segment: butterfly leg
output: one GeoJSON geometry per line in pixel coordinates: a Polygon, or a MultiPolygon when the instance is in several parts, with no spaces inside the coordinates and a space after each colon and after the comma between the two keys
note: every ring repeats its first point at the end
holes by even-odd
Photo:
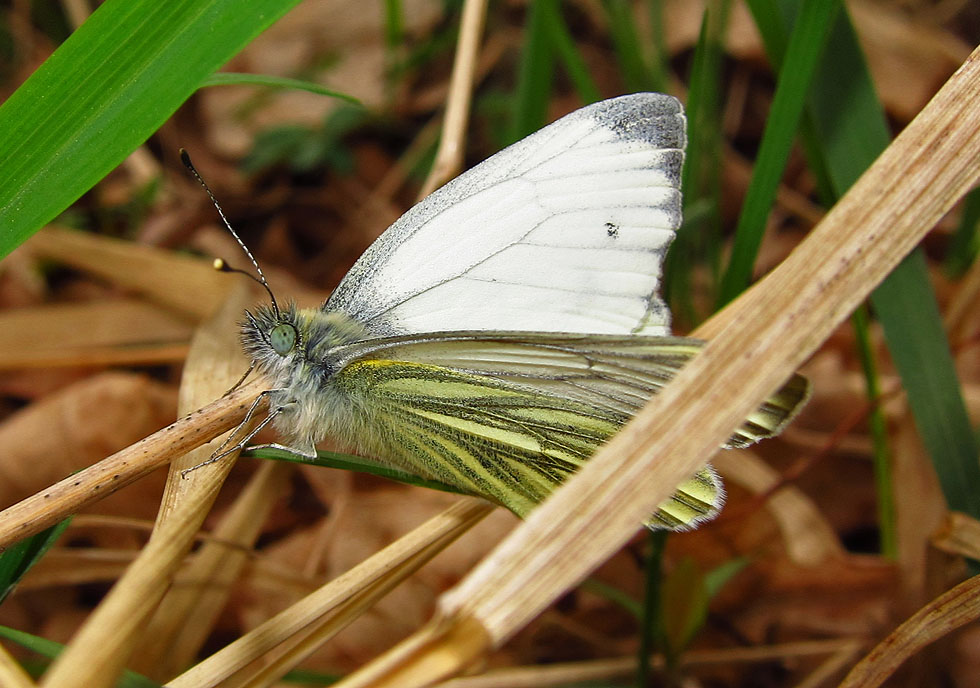
{"type": "Polygon", "coordinates": [[[286,405],[281,405],[274,409],[253,429],[249,432],[239,441],[229,448],[225,449],[230,441],[250,422],[256,410],[266,396],[283,390],[268,390],[261,393],[246,413],[245,418],[228,436],[209,458],[205,461],[181,471],[181,477],[184,478],[189,473],[202,467],[216,462],[234,452],[244,449],[249,441],[285,410],[286,405]]]}

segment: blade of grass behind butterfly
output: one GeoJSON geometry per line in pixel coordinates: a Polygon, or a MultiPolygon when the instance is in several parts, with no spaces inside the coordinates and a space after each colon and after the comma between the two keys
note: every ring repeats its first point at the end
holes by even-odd
{"type": "MultiPolygon", "coordinates": [[[[812,112],[817,100],[835,104],[842,100],[841,93],[849,90],[859,97],[846,99],[850,107],[864,114],[856,115],[851,119],[883,122],[884,117],[863,64],[846,13],[841,12],[830,30],[825,58],[815,73],[808,106],[800,125],[800,137],[821,198],[826,206],[832,206],[838,197],[828,166],[852,164],[850,146],[838,147],[839,154],[825,155],[821,152],[821,139],[825,145],[830,140],[818,134],[812,112]],[[844,79],[843,75],[859,84],[853,88],[842,86],[844,79]]],[[[875,470],[879,527],[881,531],[880,549],[884,555],[894,558],[896,554],[896,527],[886,423],[881,409],[876,406],[871,410],[869,421],[875,470]]],[[[787,37],[800,6],[800,1],[777,5],[769,0],[750,0],[749,5],[764,41],[770,60],[778,66],[784,61],[787,37]]],[[[865,309],[859,309],[851,316],[868,396],[874,403],[880,390],[874,353],[871,348],[867,316],[865,309]]],[[[888,132],[882,127],[875,127],[875,131],[869,131],[857,142],[870,152],[865,167],[888,142],[888,132]],[[878,143],[868,147],[868,141],[878,143]]],[[[856,166],[851,171],[852,182],[863,168],[856,166]]]]}
{"type": "Polygon", "coordinates": [[[832,21],[839,8],[839,0],[803,0],[787,45],[785,57],[780,66],[777,85],[749,185],[738,220],[730,261],[722,279],[717,304],[719,308],[731,301],[748,286],[769,215],[798,129],[813,74],[822,55],[832,21]]]}
{"type": "MultiPolygon", "coordinates": [[[[924,257],[918,251],[907,258],[872,294],[871,300],[884,331],[887,344],[900,373],[917,427],[931,456],[949,507],[977,517],[980,512],[980,466],[977,462],[977,444],[966,413],[960,386],[929,280],[924,257]]],[[[815,135],[813,143],[807,145],[807,153],[823,159],[814,168],[827,170],[830,187],[837,196],[841,196],[872,162],[888,142],[887,124],[855,35],[846,14],[842,12],[831,39],[831,47],[816,76],[810,108],[815,135]],[[847,108],[841,108],[842,88],[846,88],[847,108]]]]}
{"type": "Polygon", "coordinates": [[[165,3],[148,0],[108,0],[0,107],[0,160],[4,160],[5,173],[0,180],[0,254],[1,258],[94,185],[158,128],[212,73],[295,4],[297,0],[260,0],[244,13],[236,0],[177,0],[165,3]]]}
{"type": "Polygon", "coordinates": [[[655,89],[651,75],[645,60],[636,26],[633,3],[624,3],[617,0],[603,0],[602,5],[609,27],[610,35],[617,60],[621,77],[628,91],[635,92],[655,89]]]}
{"type": "MultiPolygon", "coordinates": [[[[4,626],[0,626],[0,638],[13,642],[47,659],[53,660],[62,652],[65,646],[60,643],[4,626]]],[[[121,676],[115,688],[159,688],[160,684],[135,672],[127,670],[121,676]]]]}
{"type": "Polygon", "coordinates": [[[728,22],[731,1],[724,0],[717,4],[709,4],[703,16],[698,41],[695,47],[690,77],[686,111],[688,123],[688,144],[682,176],[684,222],[666,256],[663,285],[664,297],[673,307],[675,317],[691,327],[699,322],[702,316],[694,306],[692,273],[697,265],[707,261],[713,278],[717,273],[718,257],[720,253],[720,179],[722,148],[719,98],[723,50],[721,40],[728,22]]]}
{"type": "Polygon", "coordinates": [[[960,221],[948,247],[944,267],[948,275],[958,277],[964,273],[975,260],[980,249],[980,187],[971,192],[965,200],[960,221]]]}
{"type": "Polygon", "coordinates": [[[17,583],[30,568],[34,566],[53,545],[70,523],[71,516],[37,534],[19,542],[0,553],[0,604],[12,592],[17,583]]]}
{"type": "Polygon", "coordinates": [[[514,95],[511,124],[505,145],[515,142],[542,127],[546,119],[554,68],[554,55],[547,25],[549,15],[553,17],[559,11],[557,0],[539,0],[528,5],[522,52],[518,66],[517,83],[514,95]]]}
{"type": "Polygon", "coordinates": [[[549,2],[542,4],[540,11],[545,15],[542,22],[556,59],[561,63],[579,96],[585,105],[602,99],[602,95],[589,72],[585,61],[578,49],[557,4],[549,2]]]}

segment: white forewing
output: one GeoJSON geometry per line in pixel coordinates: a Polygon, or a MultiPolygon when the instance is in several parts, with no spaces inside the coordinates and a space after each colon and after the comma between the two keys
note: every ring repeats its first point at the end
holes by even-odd
{"type": "Polygon", "coordinates": [[[669,335],[669,312],[658,295],[663,258],[682,216],[679,184],[685,138],[684,117],[679,103],[670,96],[644,93],[615,98],[580,109],[497,154],[433,193],[401,217],[362,255],[323,308],[348,314],[375,336],[454,330],[525,330],[551,332],[669,335]]]}

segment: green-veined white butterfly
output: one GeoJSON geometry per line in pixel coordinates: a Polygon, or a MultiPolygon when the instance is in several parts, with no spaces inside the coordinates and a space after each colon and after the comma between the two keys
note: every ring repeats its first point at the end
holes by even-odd
{"type": "MultiPolygon", "coordinates": [[[[254,366],[275,384],[268,392],[271,419],[294,453],[312,457],[316,443],[328,436],[358,451],[498,502],[522,517],[579,467],[695,354],[701,341],[670,336],[668,309],[658,294],[663,258],[681,220],[680,174],[686,137],[684,112],[676,98],[642,92],[597,103],[574,112],[484,161],[411,208],[370,246],[323,305],[316,309],[279,308],[275,301],[246,314],[241,341],[254,366]]],[[[683,529],[712,516],[723,502],[723,486],[709,465],[692,478],[648,520],[648,526],[683,529]]],[[[809,385],[797,375],[753,414],[726,444],[741,447],[778,432],[806,399],[809,385]]],[[[249,253],[264,287],[266,281],[249,253]]]]}

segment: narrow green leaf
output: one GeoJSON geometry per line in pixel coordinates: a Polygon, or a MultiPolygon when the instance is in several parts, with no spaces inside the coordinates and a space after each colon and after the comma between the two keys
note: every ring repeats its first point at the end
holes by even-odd
{"type": "Polygon", "coordinates": [[[666,257],[664,287],[664,296],[673,307],[676,316],[693,327],[701,318],[693,306],[692,272],[697,265],[706,262],[710,265],[712,276],[716,275],[721,246],[721,219],[720,215],[722,142],[719,97],[723,51],[721,43],[728,21],[730,2],[726,1],[710,5],[704,14],[693,58],[686,109],[688,121],[688,148],[682,175],[682,187],[684,203],[684,221],[666,257]]]}
{"type": "Polygon", "coordinates": [[[628,91],[637,92],[653,89],[653,84],[644,57],[644,51],[636,29],[636,23],[633,16],[633,5],[619,0],[603,0],[602,6],[605,12],[609,25],[610,34],[622,77],[628,91]]]}
{"type": "Polygon", "coordinates": [[[553,16],[561,10],[556,0],[538,0],[529,5],[515,96],[513,117],[510,130],[508,144],[516,141],[539,129],[545,124],[551,89],[554,67],[554,56],[547,23],[549,15],[553,16]]]}
{"type": "MultiPolygon", "coordinates": [[[[60,643],[8,627],[0,625],[0,637],[20,645],[25,648],[46,658],[53,660],[61,653],[65,646],[60,643]]],[[[133,671],[125,670],[116,685],[117,688],[161,688],[161,684],[133,671]]]]}
{"type": "Polygon", "coordinates": [[[324,87],[318,83],[297,79],[258,74],[223,72],[217,72],[209,76],[201,83],[201,87],[236,85],[256,85],[270,88],[302,90],[321,95],[337,98],[359,106],[363,105],[358,99],[350,95],[324,87]]]}
{"type": "Polygon", "coordinates": [[[584,103],[592,103],[601,99],[602,95],[590,74],[584,59],[578,49],[564,19],[559,10],[558,6],[551,3],[543,3],[540,10],[546,15],[542,23],[548,33],[548,38],[555,53],[556,58],[560,61],[573,84],[577,93],[584,103]]]}
{"type": "Polygon", "coordinates": [[[298,1],[294,0],[254,0],[245,12],[236,0],[107,0],[0,108],[0,159],[5,167],[0,182],[0,257],[4,256],[100,180],[158,128],[211,74],[298,1]]]}
{"type": "Polygon", "coordinates": [[[456,494],[469,494],[456,487],[433,480],[424,479],[414,474],[396,469],[369,459],[353,455],[324,451],[317,451],[317,459],[312,460],[278,449],[265,448],[245,452],[246,456],[257,458],[291,462],[366,473],[410,485],[423,487],[456,494]]]}
{"type": "Polygon", "coordinates": [[[964,201],[961,219],[948,247],[945,264],[945,269],[948,274],[955,277],[964,273],[975,260],[980,249],[980,187],[970,192],[964,201]]]}
{"type": "Polygon", "coordinates": [[[41,558],[54,544],[70,523],[72,517],[68,517],[59,523],[15,544],[0,554],[0,602],[6,599],[13,590],[18,582],[41,558]]]}
{"type": "Polygon", "coordinates": [[[869,317],[866,306],[862,305],[852,314],[852,322],[857,339],[856,346],[861,363],[868,398],[874,405],[869,418],[869,429],[871,437],[876,491],[881,555],[896,561],[898,557],[897,519],[895,506],[891,464],[891,453],[888,445],[887,424],[883,411],[878,404],[881,394],[879,374],[870,335],[869,317]]]}
{"type": "Polygon", "coordinates": [[[901,376],[916,425],[935,467],[949,508],[980,518],[980,466],[977,447],[964,403],[938,306],[928,278],[928,270],[923,252],[918,250],[907,257],[872,294],[872,303],[883,327],[889,350],[901,376]]]}
{"type": "Polygon", "coordinates": [[[650,531],[648,538],[649,553],[646,562],[646,569],[644,596],[641,624],[641,635],[637,660],[637,677],[636,684],[638,688],[644,688],[650,684],[652,674],[651,657],[655,649],[663,649],[664,639],[663,596],[663,556],[669,531],[650,531]]]}
{"type": "Polygon", "coordinates": [[[737,557],[721,564],[707,573],[704,578],[706,592],[709,600],[714,598],[729,581],[736,575],[747,567],[750,561],[747,557],[737,557]]]}
{"type": "Polygon", "coordinates": [[[807,101],[807,93],[826,41],[833,19],[839,8],[839,0],[804,0],[790,39],[783,64],[779,70],[779,79],[753,171],[752,177],[737,225],[731,259],[722,280],[718,301],[719,308],[731,301],[748,286],[769,214],[807,101]]]}

